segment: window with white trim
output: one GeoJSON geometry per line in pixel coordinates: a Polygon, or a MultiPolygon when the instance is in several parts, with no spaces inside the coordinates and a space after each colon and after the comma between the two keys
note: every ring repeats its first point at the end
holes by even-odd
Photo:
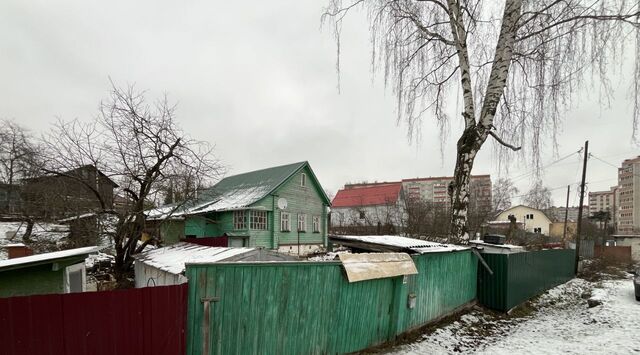
{"type": "Polygon", "coordinates": [[[301,186],[304,187],[306,186],[306,175],[307,174],[303,173],[301,175],[301,186]]]}
{"type": "Polygon", "coordinates": [[[265,211],[251,211],[250,220],[250,227],[251,229],[260,230],[266,230],[267,228],[267,212],[265,211]]]}
{"type": "Polygon", "coordinates": [[[315,233],[319,233],[320,231],[320,217],[318,216],[313,216],[312,224],[314,234],[315,233]]]}
{"type": "Polygon", "coordinates": [[[240,211],[234,211],[233,217],[234,223],[234,229],[238,230],[241,229],[246,229],[246,215],[244,210],[240,211]]]}
{"type": "Polygon", "coordinates": [[[290,230],[290,214],[286,212],[281,212],[281,220],[280,218],[281,226],[281,231],[285,232],[289,232],[290,230]]]}
{"type": "Polygon", "coordinates": [[[298,231],[305,232],[306,230],[306,223],[307,215],[305,214],[298,214],[298,231]]]}

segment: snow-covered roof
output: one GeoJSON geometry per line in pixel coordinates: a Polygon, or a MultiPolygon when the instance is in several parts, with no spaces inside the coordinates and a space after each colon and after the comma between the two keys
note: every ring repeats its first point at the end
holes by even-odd
{"type": "Polygon", "coordinates": [[[524,247],[515,245],[507,244],[496,244],[488,243],[482,240],[478,239],[476,240],[470,240],[469,243],[472,244],[479,246],[493,247],[496,248],[524,250],[524,247]]]}
{"type": "Polygon", "coordinates": [[[76,256],[84,255],[97,252],[101,249],[96,246],[91,246],[89,247],[78,248],[54,252],[40,254],[16,258],[4,260],[0,260],[0,269],[7,267],[11,267],[16,266],[55,260],[60,259],[76,256]]]}
{"type": "Polygon", "coordinates": [[[96,213],[84,213],[86,214],[82,214],[74,216],[73,216],[58,220],[59,223],[64,223],[86,218],[96,216],[96,213]]]}
{"type": "Polygon", "coordinates": [[[408,250],[421,254],[439,252],[450,252],[470,249],[468,247],[427,241],[413,238],[409,238],[395,235],[383,235],[361,236],[333,235],[330,238],[339,242],[342,241],[351,242],[359,242],[368,244],[408,250]]]}
{"type": "Polygon", "coordinates": [[[140,262],[164,271],[174,274],[182,274],[185,270],[185,263],[190,262],[209,263],[221,261],[235,256],[255,250],[254,248],[242,248],[212,247],[199,245],[186,242],[182,242],[170,246],[148,251],[135,255],[136,263],[140,262]]]}
{"type": "MultiPolygon", "coordinates": [[[[147,211],[147,219],[151,220],[178,217],[186,215],[199,214],[217,211],[224,211],[245,209],[262,199],[278,188],[297,172],[304,168],[308,167],[312,180],[317,181],[307,161],[264,169],[226,177],[212,187],[199,193],[196,199],[168,205],[147,211]]],[[[324,200],[329,204],[329,199],[320,187],[319,192],[324,200]]]]}

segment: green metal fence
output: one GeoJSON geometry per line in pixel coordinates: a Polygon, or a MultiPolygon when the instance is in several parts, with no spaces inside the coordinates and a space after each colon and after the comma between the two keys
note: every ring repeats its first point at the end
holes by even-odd
{"type": "Polygon", "coordinates": [[[482,267],[478,270],[478,302],[490,308],[506,312],[533,297],[574,277],[575,250],[544,250],[539,251],[510,254],[481,254],[494,273],[490,275],[486,269],[482,267]]]}
{"type": "Polygon", "coordinates": [[[187,265],[187,276],[190,280],[188,314],[187,354],[337,354],[353,352],[393,339],[396,335],[434,320],[475,299],[477,276],[477,259],[469,250],[460,252],[422,255],[414,258],[419,274],[405,278],[399,277],[348,283],[339,262],[240,263],[197,265],[187,265]],[[415,308],[409,308],[407,300],[410,294],[415,297],[415,308]],[[204,304],[210,302],[207,315],[204,304]]]}

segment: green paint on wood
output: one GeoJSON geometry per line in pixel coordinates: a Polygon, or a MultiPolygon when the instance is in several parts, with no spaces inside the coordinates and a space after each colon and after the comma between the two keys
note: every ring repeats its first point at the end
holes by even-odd
{"type": "Polygon", "coordinates": [[[204,297],[219,297],[219,302],[214,303],[210,314],[209,333],[210,354],[337,354],[353,352],[384,342],[409,329],[424,324],[473,300],[476,293],[476,273],[477,261],[470,251],[419,256],[415,260],[420,274],[405,284],[402,277],[379,279],[348,284],[340,262],[319,262],[187,265],[186,274],[190,281],[188,312],[188,355],[201,354],[203,335],[203,306],[200,300],[204,297]],[[407,309],[407,296],[410,291],[418,295],[417,308],[407,309]]]}
{"type": "Polygon", "coordinates": [[[42,263],[14,269],[0,271],[0,297],[8,297],[34,295],[43,294],[64,293],[64,281],[63,277],[65,267],[84,261],[84,256],[81,258],[72,258],[56,261],[57,266],[55,271],[52,263],[42,263]]]}
{"type": "Polygon", "coordinates": [[[478,300],[487,307],[502,311],[507,311],[553,287],[568,281],[574,277],[574,270],[575,250],[544,250],[512,254],[481,254],[495,275],[490,275],[484,268],[480,268],[478,274],[478,300]]]}

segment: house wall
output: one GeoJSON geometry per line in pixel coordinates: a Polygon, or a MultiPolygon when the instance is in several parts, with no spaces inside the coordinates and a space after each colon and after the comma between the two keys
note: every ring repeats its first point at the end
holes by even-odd
{"type": "MultiPolygon", "coordinates": [[[[555,238],[562,238],[564,233],[564,229],[565,223],[563,222],[552,222],[549,227],[549,236],[555,238]]],[[[566,239],[575,239],[577,228],[577,222],[567,222],[567,230],[566,239]]]]}
{"type": "MultiPolygon", "coordinates": [[[[310,170],[306,167],[294,175],[275,192],[277,197],[269,196],[258,204],[270,209],[275,204],[276,210],[274,216],[274,238],[271,248],[277,248],[283,245],[298,245],[297,217],[299,213],[303,213],[307,214],[307,225],[306,232],[299,232],[299,240],[300,244],[312,244],[326,246],[327,228],[327,208],[321,196],[320,187],[315,184],[312,179],[310,170]],[[281,212],[288,212],[290,214],[291,226],[289,233],[280,230],[281,212]],[[317,234],[313,232],[312,216],[320,216],[320,230],[317,234]],[[278,198],[285,198],[287,201],[287,207],[285,211],[280,211],[277,207],[277,203],[278,198]],[[300,185],[301,173],[305,173],[307,177],[307,182],[305,188],[300,185]]],[[[270,237],[265,235],[258,238],[261,244],[269,241],[270,237]]],[[[257,242],[255,246],[261,246],[257,242]]]]}
{"type": "Polygon", "coordinates": [[[395,204],[391,205],[363,206],[359,207],[347,207],[331,208],[331,227],[361,226],[376,226],[379,221],[382,225],[391,224],[397,227],[404,227],[403,214],[403,208],[399,205],[395,204]],[[360,212],[364,212],[364,218],[360,218],[361,216],[360,212]]]}
{"type": "Polygon", "coordinates": [[[513,214],[516,218],[518,222],[522,222],[526,231],[533,233],[535,228],[541,228],[541,234],[549,235],[549,226],[551,221],[542,211],[524,206],[517,206],[504,211],[497,216],[495,220],[502,221],[509,221],[508,216],[513,214]],[[533,214],[533,219],[527,219],[524,217],[528,214],[533,214]]]}
{"type": "Polygon", "coordinates": [[[626,238],[622,237],[616,237],[616,246],[626,246],[631,247],[631,259],[636,262],[640,261],[640,237],[628,237],[626,238]]]}
{"type": "Polygon", "coordinates": [[[64,273],[65,267],[84,261],[84,257],[59,261],[57,263],[57,270],[53,270],[53,263],[42,264],[4,271],[0,271],[0,297],[8,297],[60,293],[64,293],[64,273]]]}
{"type": "Polygon", "coordinates": [[[182,239],[185,238],[185,221],[178,221],[170,220],[168,221],[164,221],[160,226],[160,234],[162,239],[165,246],[177,243],[182,239]]]}

